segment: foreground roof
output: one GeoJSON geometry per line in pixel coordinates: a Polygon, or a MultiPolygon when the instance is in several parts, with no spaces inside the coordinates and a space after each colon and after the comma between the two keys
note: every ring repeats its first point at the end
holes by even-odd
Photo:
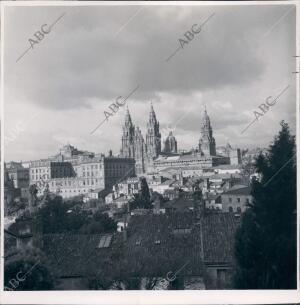
{"type": "Polygon", "coordinates": [[[226,192],[223,194],[230,195],[246,195],[250,196],[251,194],[251,188],[252,187],[248,186],[238,185],[240,186],[236,186],[230,189],[226,192]]]}
{"type": "Polygon", "coordinates": [[[156,215],[136,216],[131,218],[128,231],[127,254],[131,259],[131,272],[141,272],[148,275],[162,275],[169,271],[176,271],[188,262],[181,274],[190,275],[203,275],[203,265],[232,265],[234,260],[234,237],[237,226],[237,222],[233,215],[229,213],[209,213],[199,219],[194,212],[186,212],[161,215],[156,215]]]}

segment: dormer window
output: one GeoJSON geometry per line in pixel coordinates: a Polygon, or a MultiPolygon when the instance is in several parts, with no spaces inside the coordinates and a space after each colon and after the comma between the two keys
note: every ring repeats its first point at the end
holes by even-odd
{"type": "Polygon", "coordinates": [[[101,237],[98,245],[97,248],[108,248],[110,246],[112,238],[112,235],[105,235],[101,237]]]}

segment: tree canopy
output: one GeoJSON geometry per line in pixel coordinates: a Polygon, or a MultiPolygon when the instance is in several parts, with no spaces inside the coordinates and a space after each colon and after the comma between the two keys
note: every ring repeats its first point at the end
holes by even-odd
{"type": "Polygon", "coordinates": [[[12,258],[5,261],[4,284],[4,290],[11,291],[17,290],[18,291],[46,290],[50,290],[54,288],[54,277],[52,274],[47,261],[45,257],[42,252],[37,249],[32,249],[30,250],[22,251],[12,258]]]}
{"type": "Polygon", "coordinates": [[[252,182],[252,191],[253,201],[241,219],[241,225],[236,234],[235,252],[237,264],[237,268],[234,280],[235,287],[239,289],[289,289],[296,288],[296,275],[297,267],[296,260],[297,256],[296,237],[296,185],[295,138],[290,133],[289,127],[285,122],[281,122],[281,130],[270,146],[266,155],[259,155],[256,161],[256,171],[260,174],[260,179],[252,182]]]}
{"type": "Polygon", "coordinates": [[[67,233],[65,232],[81,234],[97,234],[109,232],[116,230],[116,224],[107,214],[103,214],[101,210],[91,216],[88,212],[78,207],[78,201],[73,202],[71,201],[64,202],[60,196],[53,197],[48,197],[43,206],[38,210],[38,215],[41,219],[41,223],[43,224],[43,234],[52,233],[67,233]]]}
{"type": "Polygon", "coordinates": [[[130,208],[133,209],[137,208],[146,209],[151,209],[152,205],[151,204],[151,198],[149,188],[147,183],[146,178],[143,177],[141,180],[141,189],[137,196],[136,194],[133,199],[130,203],[130,208]]]}

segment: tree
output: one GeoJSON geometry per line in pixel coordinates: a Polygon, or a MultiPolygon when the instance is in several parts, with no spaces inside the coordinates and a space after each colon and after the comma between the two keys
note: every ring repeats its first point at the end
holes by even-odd
{"type": "Polygon", "coordinates": [[[242,174],[247,177],[248,177],[255,173],[255,166],[254,161],[253,161],[251,156],[244,156],[242,162],[242,174]]]}
{"type": "Polygon", "coordinates": [[[130,208],[133,209],[137,208],[146,209],[151,209],[151,206],[152,208],[150,197],[151,199],[149,188],[147,183],[146,178],[143,177],[141,180],[141,189],[138,195],[135,195],[134,198],[130,203],[130,208]]]}
{"type": "Polygon", "coordinates": [[[116,231],[117,227],[117,223],[106,214],[104,214],[100,211],[94,214],[92,220],[81,227],[80,232],[86,234],[94,234],[107,233],[116,231]]]}
{"type": "Polygon", "coordinates": [[[143,177],[141,180],[141,192],[140,194],[141,208],[149,209],[150,207],[151,209],[150,194],[149,188],[147,183],[146,178],[143,177]]]}
{"type": "Polygon", "coordinates": [[[241,224],[236,235],[235,252],[237,264],[237,269],[234,278],[234,284],[237,289],[289,289],[296,288],[296,275],[297,267],[296,260],[297,256],[296,237],[296,167],[294,158],[296,149],[294,136],[291,135],[287,124],[281,121],[281,130],[270,146],[266,155],[260,154],[256,160],[256,170],[261,176],[260,181],[255,180],[252,184],[252,191],[253,201],[241,219],[241,224]]]}
{"type": "Polygon", "coordinates": [[[41,218],[41,222],[43,225],[43,233],[47,234],[50,233],[66,233],[91,234],[98,234],[112,232],[117,229],[117,225],[107,214],[103,214],[101,210],[97,212],[91,217],[88,211],[82,210],[81,206],[78,202],[78,200],[64,202],[61,196],[47,196],[43,206],[39,209],[38,214],[41,218]]]}
{"type": "Polygon", "coordinates": [[[17,255],[12,258],[5,261],[4,284],[5,287],[4,290],[11,291],[16,290],[21,291],[44,290],[50,290],[54,288],[54,277],[51,272],[47,261],[45,257],[42,252],[37,249],[33,249],[29,250],[28,249],[21,252],[17,255]]]}

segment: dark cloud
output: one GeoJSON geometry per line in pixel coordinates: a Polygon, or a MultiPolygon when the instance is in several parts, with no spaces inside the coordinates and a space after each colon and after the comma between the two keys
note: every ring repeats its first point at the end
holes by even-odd
{"type": "MultiPolygon", "coordinates": [[[[135,6],[55,7],[5,7],[5,43],[4,48],[5,70],[5,96],[11,113],[22,104],[45,111],[66,113],[81,109],[76,120],[87,129],[86,134],[102,119],[103,111],[119,96],[125,97],[139,84],[139,89],[130,99],[137,111],[137,123],[143,127],[148,117],[148,104],[151,99],[155,104],[162,126],[172,123],[181,115],[183,109],[192,105],[193,109],[192,113],[176,127],[180,133],[197,132],[204,103],[208,105],[215,131],[223,134],[224,129],[229,131],[228,137],[234,136],[229,125],[240,131],[250,118],[251,111],[263,100],[274,92],[279,83],[286,82],[293,67],[292,57],[295,51],[295,10],[293,10],[274,27],[275,23],[292,7],[287,5],[225,6],[135,6]],[[16,60],[28,46],[28,40],[43,24],[52,22],[64,12],[66,13],[49,34],[16,64],[16,60]],[[179,39],[195,24],[200,24],[213,13],[213,17],[203,26],[202,30],[166,63],[166,59],[179,47],[179,39]],[[147,105],[142,108],[137,105],[147,105]]],[[[69,122],[57,122],[57,125],[65,131],[69,122]]],[[[120,117],[111,123],[119,127],[124,117],[120,117]]],[[[274,114],[279,122],[281,113],[279,106],[274,114]]],[[[85,134],[77,130],[79,138],[85,134]]],[[[288,109],[292,107],[294,101],[290,101],[288,109]]]]}

